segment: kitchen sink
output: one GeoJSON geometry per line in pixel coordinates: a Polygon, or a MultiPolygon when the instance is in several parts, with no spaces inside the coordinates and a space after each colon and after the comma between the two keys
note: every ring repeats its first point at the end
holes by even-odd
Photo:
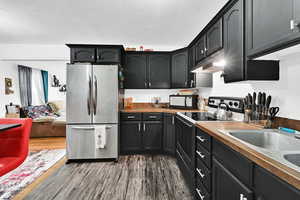
{"type": "Polygon", "coordinates": [[[283,156],[284,158],[285,159],[289,162],[299,167],[300,167],[300,154],[287,154],[283,156]]]}
{"type": "Polygon", "coordinates": [[[269,150],[276,151],[300,151],[300,140],[294,138],[294,137],[280,133],[274,130],[238,130],[236,131],[229,131],[228,134],[243,141],[255,146],[269,150]]]}

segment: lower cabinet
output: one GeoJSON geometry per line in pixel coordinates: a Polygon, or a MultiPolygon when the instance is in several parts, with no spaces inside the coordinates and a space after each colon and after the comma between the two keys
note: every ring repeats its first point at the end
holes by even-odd
{"type": "Polygon", "coordinates": [[[120,127],[120,154],[124,154],[145,153],[143,152],[150,153],[161,152],[162,148],[163,127],[163,123],[161,119],[158,114],[154,115],[150,115],[144,114],[139,113],[139,115],[133,113],[129,117],[127,113],[121,114],[121,119],[122,119],[120,127]],[[148,118],[151,117],[157,117],[157,119],[148,118]],[[143,116],[144,120],[139,117],[143,116]],[[135,119],[129,118],[130,117],[135,117],[135,119]],[[136,119],[138,121],[131,121],[136,119]],[[145,119],[150,119],[146,121],[145,119]]]}
{"type": "Polygon", "coordinates": [[[300,191],[293,187],[288,184],[269,172],[262,168],[258,166],[255,166],[254,171],[254,188],[257,200],[295,200],[300,199],[300,191]]]}
{"type": "Polygon", "coordinates": [[[142,141],[142,145],[144,150],[158,151],[162,149],[162,135],[163,125],[161,121],[150,121],[148,122],[143,122],[143,126],[142,141]]]}
{"type": "Polygon", "coordinates": [[[164,125],[163,142],[163,149],[164,153],[170,154],[171,155],[175,155],[176,148],[175,147],[176,140],[175,133],[175,114],[171,114],[167,113],[165,114],[164,115],[164,125]]]}
{"type": "Polygon", "coordinates": [[[254,198],[253,192],[249,189],[238,179],[228,170],[220,163],[215,159],[213,159],[213,172],[212,170],[213,176],[213,200],[244,200],[253,200],[254,198]]]}
{"type": "Polygon", "coordinates": [[[140,121],[126,121],[121,123],[120,145],[121,153],[137,152],[142,150],[142,136],[141,125],[142,125],[140,121]]]}

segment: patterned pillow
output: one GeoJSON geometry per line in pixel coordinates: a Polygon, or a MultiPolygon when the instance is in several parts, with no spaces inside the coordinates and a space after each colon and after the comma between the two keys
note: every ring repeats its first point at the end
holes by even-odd
{"type": "Polygon", "coordinates": [[[51,110],[49,106],[45,105],[42,105],[38,106],[32,106],[24,107],[22,108],[25,115],[26,116],[30,118],[35,119],[42,117],[49,116],[56,116],[51,110]]]}

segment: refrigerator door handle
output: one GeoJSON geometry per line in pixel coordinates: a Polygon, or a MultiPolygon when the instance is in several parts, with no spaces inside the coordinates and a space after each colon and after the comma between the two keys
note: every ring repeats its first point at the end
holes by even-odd
{"type": "Polygon", "coordinates": [[[95,128],[93,127],[84,127],[79,126],[75,127],[72,127],[72,129],[79,130],[95,130],[95,128]]]}
{"type": "Polygon", "coordinates": [[[91,109],[90,107],[91,101],[91,83],[92,85],[91,81],[91,77],[89,77],[89,84],[88,82],[89,86],[88,95],[87,99],[87,103],[88,115],[92,114],[91,113],[91,109]]]}
{"type": "Polygon", "coordinates": [[[98,114],[97,113],[97,108],[98,94],[98,81],[96,76],[94,74],[94,103],[93,101],[94,105],[94,115],[98,114]]]}

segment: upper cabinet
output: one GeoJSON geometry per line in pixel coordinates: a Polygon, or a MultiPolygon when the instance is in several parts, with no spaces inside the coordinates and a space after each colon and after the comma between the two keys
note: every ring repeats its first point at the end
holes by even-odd
{"type": "Polygon", "coordinates": [[[78,62],[91,62],[91,63],[95,62],[95,48],[83,47],[77,47],[75,48],[71,48],[71,63],[78,62]]]}
{"type": "Polygon", "coordinates": [[[146,79],[147,73],[147,57],[146,55],[136,54],[127,54],[125,59],[124,76],[125,77],[124,84],[125,89],[145,89],[148,87],[147,78],[146,79]]]}
{"type": "Polygon", "coordinates": [[[68,47],[70,47],[71,55],[70,59],[71,63],[82,62],[88,62],[94,64],[121,64],[122,62],[122,55],[123,47],[120,45],[89,45],[71,44],[67,44],[68,47]]]}
{"type": "Polygon", "coordinates": [[[102,47],[104,48],[97,48],[96,51],[96,62],[99,63],[103,62],[103,63],[107,62],[108,63],[116,63],[120,62],[121,58],[121,53],[120,49],[112,48],[108,48],[102,47]]]}
{"type": "Polygon", "coordinates": [[[189,82],[188,77],[189,79],[188,62],[188,53],[187,49],[183,49],[181,50],[175,51],[172,56],[172,88],[188,88],[189,86],[189,82]]]}
{"type": "Polygon", "coordinates": [[[222,18],[221,18],[214,24],[213,24],[207,32],[206,35],[206,47],[205,52],[206,50],[206,55],[208,56],[223,48],[223,27],[222,18]]]}
{"type": "Polygon", "coordinates": [[[170,82],[171,76],[171,66],[170,55],[168,54],[156,54],[154,55],[149,55],[148,60],[148,87],[152,89],[167,89],[171,87],[171,80],[170,82]]]}
{"type": "Polygon", "coordinates": [[[126,54],[124,71],[125,81],[124,83],[125,89],[166,89],[170,88],[171,84],[170,78],[171,74],[171,58],[169,53],[161,52],[127,52],[126,54]]]}
{"type": "Polygon", "coordinates": [[[247,80],[279,80],[279,62],[270,60],[271,61],[259,60],[251,60],[247,59],[245,55],[244,38],[244,33],[243,29],[244,25],[244,0],[238,0],[232,5],[224,15],[224,57],[226,64],[224,67],[224,75],[223,73],[225,83],[247,80]]]}
{"type": "Polygon", "coordinates": [[[299,0],[246,0],[246,10],[247,24],[246,28],[247,36],[247,51],[248,56],[253,57],[257,57],[264,54],[275,51],[282,48],[286,47],[300,40],[300,5],[299,0]]]}
{"type": "Polygon", "coordinates": [[[206,39],[205,35],[201,37],[200,37],[198,41],[196,42],[195,47],[195,52],[196,56],[195,54],[196,63],[200,62],[202,60],[206,57],[206,50],[207,52],[206,43],[206,39]]]}

